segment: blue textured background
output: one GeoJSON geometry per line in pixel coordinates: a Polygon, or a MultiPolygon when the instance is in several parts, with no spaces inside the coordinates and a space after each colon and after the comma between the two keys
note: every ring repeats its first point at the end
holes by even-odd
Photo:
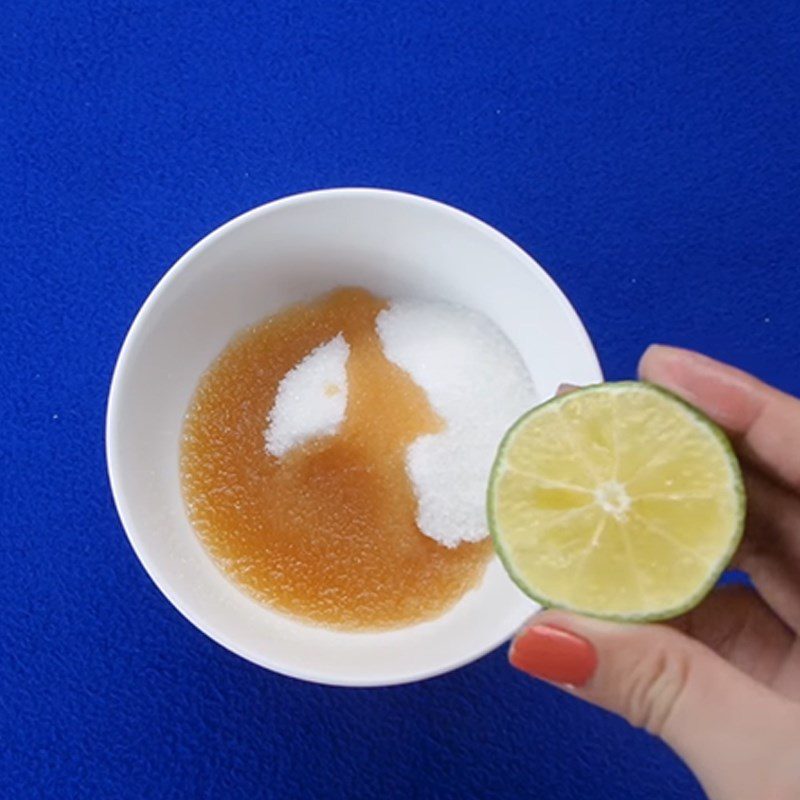
{"type": "Polygon", "coordinates": [[[608,716],[511,672],[501,651],[459,672],[420,685],[353,692],[306,685],[252,667],[211,643],[179,616],[146,578],[119,528],[106,481],[102,437],[105,398],[115,356],[134,313],[158,278],[191,244],[232,215],[289,192],[340,185],[377,185],[426,194],[464,208],[502,229],[540,260],[566,291],[588,324],[609,377],[630,376],[642,347],[654,340],[693,346],[737,363],[792,391],[800,391],[800,269],[800,12],[796,3],[545,0],[222,2],[3,2],[0,36],[0,451],[3,467],[0,503],[0,790],[3,797],[216,798],[654,798],[694,800],[702,795],[691,776],[661,744],[608,716]]]}

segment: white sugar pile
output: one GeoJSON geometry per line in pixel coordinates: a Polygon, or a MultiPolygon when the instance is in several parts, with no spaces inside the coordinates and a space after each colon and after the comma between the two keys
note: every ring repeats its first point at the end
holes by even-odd
{"type": "Polygon", "coordinates": [[[317,347],[284,376],[279,386],[273,407],[269,413],[265,437],[266,450],[274,456],[281,457],[293,448],[316,437],[334,435],[338,430],[345,417],[348,392],[346,365],[351,348],[340,333],[331,340],[317,347]]]}
{"type": "Polygon", "coordinates": [[[485,507],[486,488],[495,453],[502,437],[510,425],[537,400],[528,369],[512,343],[488,318],[476,312],[447,304],[421,301],[394,302],[377,317],[377,328],[386,356],[403,369],[425,390],[434,409],[446,423],[446,429],[438,434],[419,437],[408,449],[406,465],[419,502],[417,521],[423,533],[450,548],[464,541],[478,541],[488,534],[485,507]]]}
{"type": "MultiPolygon", "coordinates": [[[[510,425],[536,401],[533,384],[522,358],[507,337],[485,315],[443,303],[419,301],[396,301],[378,315],[376,326],[386,357],[406,371],[426,393],[431,404],[446,425],[442,433],[420,436],[407,448],[406,467],[418,500],[417,523],[424,534],[448,547],[484,538],[488,533],[485,510],[485,495],[491,466],[501,438],[510,425]]],[[[264,442],[269,453],[278,457],[317,437],[336,435],[345,417],[348,398],[346,365],[351,349],[342,334],[313,350],[282,379],[268,419],[264,442]]]]}

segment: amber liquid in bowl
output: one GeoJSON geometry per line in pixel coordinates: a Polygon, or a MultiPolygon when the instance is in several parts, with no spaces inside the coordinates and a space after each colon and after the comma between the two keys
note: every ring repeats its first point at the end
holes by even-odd
{"type": "Polygon", "coordinates": [[[405,468],[405,449],[418,436],[439,431],[443,424],[430,405],[423,390],[405,372],[384,357],[374,320],[387,303],[363,290],[343,288],[308,304],[294,306],[239,334],[202,377],[185,420],[181,457],[182,488],[191,522],[212,558],[237,584],[273,608],[310,622],[340,629],[369,630],[396,628],[438,617],[480,581],[492,552],[489,540],[447,548],[421,533],[416,523],[417,501],[405,468]],[[347,364],[348,400],[345,419],[336,435],[311,440],[279,459],[265,451],[264,429],[281,380],[305,355],[342,332],[351,349],[347,364]]]}

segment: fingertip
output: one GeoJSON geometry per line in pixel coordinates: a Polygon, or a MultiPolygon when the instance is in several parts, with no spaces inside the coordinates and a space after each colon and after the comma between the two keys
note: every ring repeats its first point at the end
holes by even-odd
{"type": "Polygon", "coordinates": [[[702,408],[708,403],[709,387],[713,387],[714,382],[707,379],[721,365],[709,358],[693,351],[670,346],[654,344],[649,347],[640,359],[639,368],[639,375],[641,379],[668,389],[692,404],[702,408]]]}
{"type": "Polygon", "coordinates": [[[510,664],[518,670],[536,678],[565,687],[580,687],[586,684],[597,669],[597,652],[591,642],[565,627],[559,627],[535,618],[514,640],[508,654],[510,664]]]}
{"type": "Polygon", "coordinates": [[[703,411],[730,432],[742,432],[749,426],[763,404],[767,388],[754,378],[731,366],[694,351],[662,345],[651,345],[642,356],[639,366],[640,378],[668,389],[703,411]]]}
{"type": "Polygon", "coordinates": [[[661,344],[652,343],[644,352],[640,359],[638,367],[638,373],[641,379],[657,383],[660,382],[659,378],[669,371],[670,366],[676,358],[680,358],[682,354],[690,352],[678,348],[661,344]]]}

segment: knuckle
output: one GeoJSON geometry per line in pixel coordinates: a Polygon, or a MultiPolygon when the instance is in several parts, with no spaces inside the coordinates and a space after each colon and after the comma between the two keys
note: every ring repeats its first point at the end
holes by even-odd
{"type": "Polygon", "coordinates": [[[629,722],[635,726],[646,730],[653,735],[660,736],[664,730],[689,681],[691,663],[689,655],[679,648],[671,652],[667,646],[659,644],[638,661],[627,678],[625,684],[626,688],[623,700],[624,713],[629,722]]]}

